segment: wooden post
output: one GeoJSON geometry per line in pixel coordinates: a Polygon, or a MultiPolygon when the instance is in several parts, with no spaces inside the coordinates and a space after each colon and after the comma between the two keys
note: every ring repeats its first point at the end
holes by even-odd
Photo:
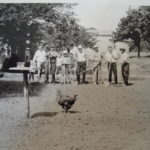
{"type": "Polygon", "coordinates": [[[65,66],[64,69],[64,84],[66,84],[66,65],[63,66],[65,66]]]}
{"type": "Polygon", "coordinates": [[[28,78],[28,74],[25,70],[25,72],[23,72],[23,79],[24,93],[24,98],[26,102],[27,100],[27,118],[31,117],[30,116],[30,107],[29,94],[29,85],[28,78]]]}

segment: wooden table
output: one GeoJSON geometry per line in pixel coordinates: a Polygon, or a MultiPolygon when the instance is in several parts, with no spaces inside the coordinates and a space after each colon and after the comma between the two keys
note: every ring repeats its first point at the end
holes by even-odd
{"type": "Polygon", "coordinates": [[[28,74],[32,72],[30,68],[31,67],[25,67],[19,66],[21,67],[13,67],[9,68],[9,72],[14,73],[23,73],[23,86],[24,98],[26,102],[27,100],[27,118],[30,118],[30,107],[29,92],[29,85],[28,74]]]}

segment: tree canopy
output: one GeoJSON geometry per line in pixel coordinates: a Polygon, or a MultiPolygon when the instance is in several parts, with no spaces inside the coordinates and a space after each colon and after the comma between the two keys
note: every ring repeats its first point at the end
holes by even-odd
{"type": "Polygon", "coordinates": [[[96,43],[96,39],[87,32],[86,29],[78,24],[78,20],[73,11],[73,7],[77,4],[53,3],[49,4],[31,3],[25,4],[0,4],[0,36],[2,43],[6,43],[12,48],[12,52],[16,53],[23,58],[26,47],[30,48],[33,53],[36,49],[38,44],[43,39],[50,47],[54,47],[58,51],[62,50],[62,47],[70,48],[76,45],[81,44],[85,46],[89,46],[92,47],[96,43]]]}
{"type": "Polygon", "coordinates": [[[127,12],[127,16],[122,18],[121,17],[120,23],[119,23],[115,33],[115,37],[114,39],[115,41],[119,41],[130,38],[133,39],[135,46],[139,47],[138,48],[138,55],[140,58],[140,54],[141,46],[140,48],[141,42],[142,41],[144,41],[149,43],[150,41],[150,6],[142,6],[137,9],[133,9],[129,8],[129,10],[127,12]]]}

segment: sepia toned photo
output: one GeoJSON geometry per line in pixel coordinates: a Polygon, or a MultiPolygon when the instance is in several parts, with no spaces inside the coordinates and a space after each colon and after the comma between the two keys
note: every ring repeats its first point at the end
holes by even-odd
{"type": "Polygon", "coordinates": [[[150,150],[150,98],[149,96],[150,80],[150,5],[138,3],[122,3],[76,2],[42,2],[4,3],[0,2],[0,150],[150,150]]]}

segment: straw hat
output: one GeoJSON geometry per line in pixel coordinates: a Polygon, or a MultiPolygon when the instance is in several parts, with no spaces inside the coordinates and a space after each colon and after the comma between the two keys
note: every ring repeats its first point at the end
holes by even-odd
{"type": "Polygon", "coordinates": [[[119,50],[124,52],[127,51],[125,48],[120,48],[119,50]]]}

